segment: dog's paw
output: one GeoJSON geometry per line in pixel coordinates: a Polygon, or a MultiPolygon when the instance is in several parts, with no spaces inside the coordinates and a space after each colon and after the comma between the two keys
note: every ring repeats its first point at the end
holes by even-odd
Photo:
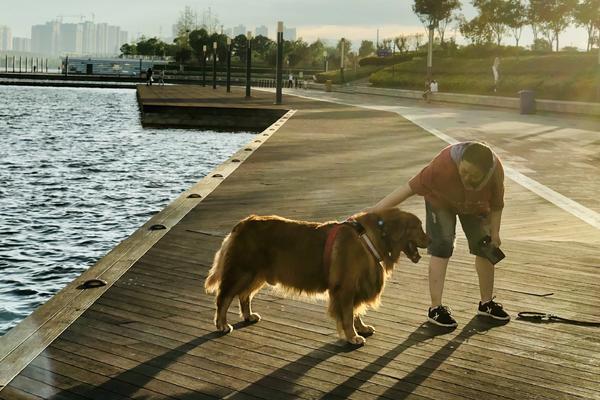
{"type": "Polygon", "coordinates": [[[250,315],[245,318],[245,321],[251,323],[255,323],[261,320],[261,316],[259,314],[255,313],[251,313],[250,315]]]}
{"type": "Polygon", "coordinates": [[[233,326],[229,324],[225,323],[226,324],[218,325],[217,324],[217,329],[222,333],[226,334],[232,332],[233,330],[233,326]]]}
{"type": "Polygon", "coordinates": [[[364,336],[368,336],[372,335],[375,331],[375,329],[373,326],[369,325],[366,325],[360,328],[357,328],[357,332],[362,335],[364,336]]]}
{"type": "Polygon", "coordinates": [[[366,343],[366,339],[363,337],[359,335],[357,335],[355,336],[346,340],[351,344],[356,345],[363,345],[366,343]]]}

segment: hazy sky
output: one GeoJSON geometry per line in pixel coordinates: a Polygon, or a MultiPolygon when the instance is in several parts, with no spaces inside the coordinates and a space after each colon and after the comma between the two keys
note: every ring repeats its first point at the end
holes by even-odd
{"type": "MultiPolygon", "coordinates": [[[[80,22],[80,14],[90,20],[93,13],[95,22],[106,22],[128,31],[130,38],[143,34],[147,36],[171,36],[172,26],[185,6],[189,5],[200,13],[210,7],[226,28],[241,24],[252,30],[259,25],[266,25],[269,29],[269,35],[273,37],[277,20],[283,20],[286,26],[297,28],[298,35],[311,42],[317,38],[335,39],[344,36],[357,43],[363,39],[375,40],[377,27],[380,29],[380,38],[396,36],[402,33],[423,32],[423,27],[411,10],[412,0],[224,0],[200,1],[178,0],[46,0],[21,1],[0,0],[4,5],[0,14],[0,25],[8,25],[12,30],[13,36],[30,37],[31,25],[44,23],[61,15],[65,16],[63,22],[80,22]]],[[[561,36],[561,46],[572,45],[585,46],[586,35],[583,29],[571,29],[561,36]]],[[[469,1],[464,1],[463,13],[469,17],[476,15],[469,1]]],[[[525,32],[523,38],[525,44],[531,41],[529,32],[525,32]]],[[[448,37],[452,36],[454,32],[447,32],[448,37]]],[[[506,43],[515,43],[507,38],[506,43]]]]}

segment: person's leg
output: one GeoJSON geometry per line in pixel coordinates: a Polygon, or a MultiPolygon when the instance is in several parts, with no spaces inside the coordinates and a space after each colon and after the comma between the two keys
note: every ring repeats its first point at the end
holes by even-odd
{"type": "Polygon", "coordinates": [[[492,300],[494,285],[494,275],[495,269],[493,264],[487,259],[480,254],[479,244],[483,238],[489,234],[489,222],[488,218],[474,215],[459,215],[462,227],[468,241],[470,253],[475,255],[475,268],[478,276],[481,300],[482,304],[492,300]]]}
{"type": "Polygon", "coordinates": [[[495,269],[493,264],[489,260],[485,258],[480,256],[475,256],[475,266],[478,276],[480,293],[481,299],[481,303],[486,303],[492,300],[494,287],[494,283],[495,269]]]}
{"type": "Polygon", "coordinates": [[[444,258],[433,256],[431,255],[429,265],[429,285],[431,301],[431,307],[433,308],[442,305],[442,298],[447,267],[450,258],[444,258]]]}
{"type": "Polygon", "coordinates": [[[428,252],[431,256],[429,264],[429,285],[431,300],[431,306],[436,307],[441,305],[447,266],[453,251],[455,236],[455,232],[456,218],[455,214],[447,210],[435,209],[426,201],[426,232],[431,239],[431,243],[428,247],[428,252]]]}

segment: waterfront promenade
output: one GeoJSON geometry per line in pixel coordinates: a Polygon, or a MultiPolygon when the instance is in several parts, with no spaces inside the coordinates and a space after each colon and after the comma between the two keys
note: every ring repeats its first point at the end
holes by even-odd
{"type": "MultiPolygon", "coordinates": [[[[600,399],[598,328],[556,323],[531,323],[514,319],[518,311],[533,310],[551,312],[570,319],[600,320],[600,232],[595,223],[599,211],[596,194],[600,192],[597,124],[560,134],[563,118],[538,116],[526,121],[509,113],[434,105],[428,108],[409,102],[372,97],[297,91],[308,98],[284,96],[286,113],[237,153],[157,215],[79,279],[0,340],[1,399],[239,398],[538,399],[600,399]],[[503,247],[508,257],[497,266],[496,293],[514,320],[502,326],[475,316],[478,298],[477,278],[461,234],[448,272],[444,302],[452,307],[460,326],[454,331],[439,330],[425,323],[428,300],[426,255],[416,266],[403,257],[385,291],[380,309],[368,312],[366,320],[378,329],[363,348],[353,349],[340,340],[321,300],[285,299],[265,289],[256,296],[254,308],[264,319],[255,325],[236,324],[233,333],[223,336],[212,332],[213,298],[203,293],[202,283],[222,238],[240,218],[252,213],[321,221],[344,218],[372,204],[415,174],[451,139],[483,139],[499,147],[510,169],[502,231],[503,247]],[[109,281],[110,287],[81,290],[76,288],[84,279],[97,276],[109,281]],[[473,116],[463,120],[460,110],[473,116]],[[167,229],[150,230],[159,223],[167,229]]],[[[206,107],[226,96],[222,88],[140,87],[141,103],[206,107]]],[[[252,100],[244,100],[242,90],[236,89],[226,99],[227,107],[272,108],[273,93],[254,91],[252,100]]],[[[413,197],[403,207],[423,218],[422,198],[413,197]]],[[[236,306],[228,318],[238,321],[236,306]]],[[[574,119],[569,129],[585,123],[574,119]]]]}

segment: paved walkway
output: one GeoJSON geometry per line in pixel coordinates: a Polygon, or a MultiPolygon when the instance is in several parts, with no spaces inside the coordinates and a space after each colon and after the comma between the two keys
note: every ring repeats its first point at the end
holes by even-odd
{"type": "MultiPolygon", "coordinates": [[[[375,96],[300,90],[286,90],[286,92],[317,99],[361,106],[373,109],[395,112],[434,134],[447,141],[482,140],[490,144],[509,167],[572,201],[566,205],[573,210],[573,202],[593,212],[587,214],[589,222],[600,229],[600,182],[597,178],[600,174],[600,119],[562,114],[522,115],[513,110],[482,108],[437,103],[428,104],[406,99],[375,96]]],[[[565,200],[546,192],[546,200],[560,202],[565,200]]],[[[531,182],[523,181],[525,185],[531,182]]]]}

